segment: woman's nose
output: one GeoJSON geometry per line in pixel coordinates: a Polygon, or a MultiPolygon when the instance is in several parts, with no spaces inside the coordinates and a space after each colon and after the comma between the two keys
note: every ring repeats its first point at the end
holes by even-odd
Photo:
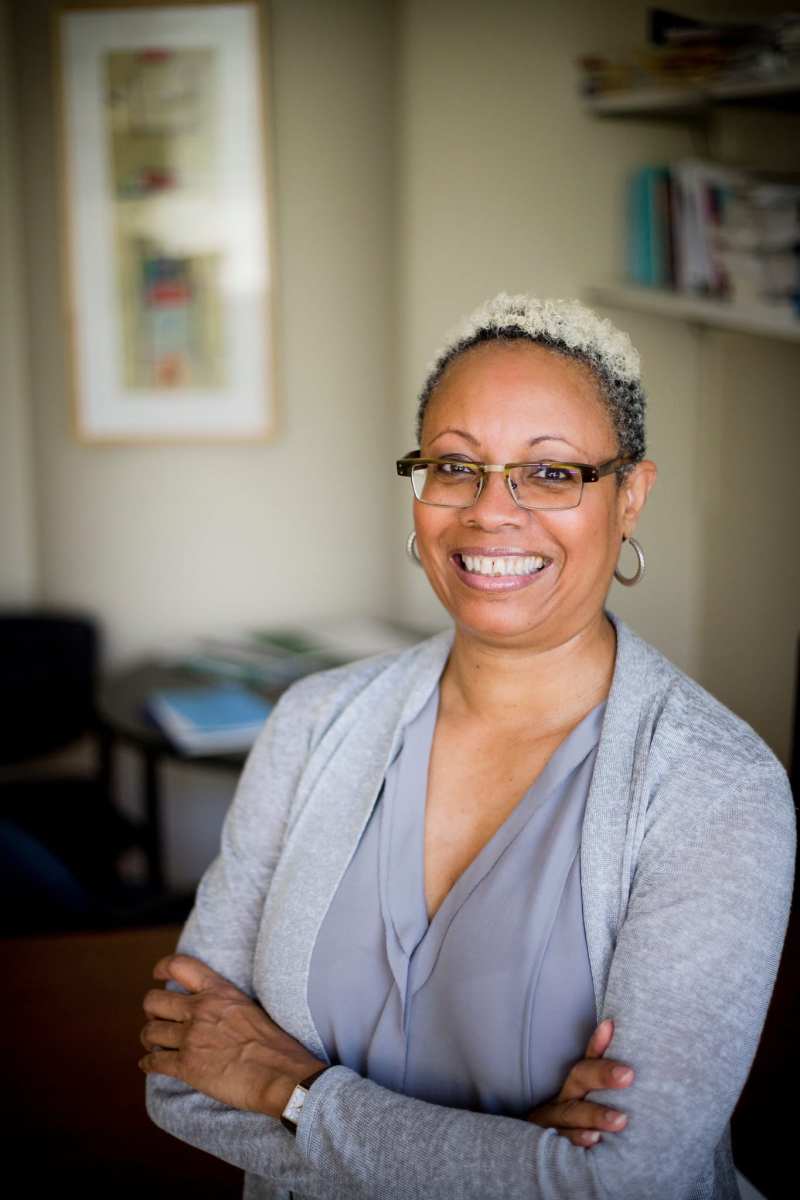
{"type": "Polygon", "coordinates": [[[487,528],[493,528],[504,524],[519,525],[524,521],[526,514],[515,502],[510,492],[506,476],[499,472],[487,472],[484,477],[483,487],[478,497],[471,507],[463,511],[467,524],[476,525],[487,528]]]}

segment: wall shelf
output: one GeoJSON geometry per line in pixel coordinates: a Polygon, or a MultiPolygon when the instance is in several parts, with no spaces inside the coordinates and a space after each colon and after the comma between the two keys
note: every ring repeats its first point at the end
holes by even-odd
{"type": "Polygon", "coordinates": [[[703,117],[715,106],[731,104],[767,105],[773,108],[800,109],[800,71],[792,71],[771,80],[732,81],[716,82],[700,87],[652,87],[614,92],[585,99],[585,108],[590,115],[605,117],[703,117]]]}
{"type": "Polygon", "coordinates": [[[704,93],[698,89],[658,87],[637,90],[613,92],[585,99],[585,109],[591,116],[610,117],[620,117],[639,116],[646,117],[703,116],[708,108],[708,102],[704,93]]]}
{"type": "Polygon", "coordinates": [[[692,322],[712,327],[800,342],[800,317],[782,308],[773,308],[767,304],[744,306],[652,288],[642,287],[630,284],[595,285],[588,289],[588,299],[594,303],[692,322]]]}
{"type": "MultiPolygon", "coordinates": [[[[800,68],[768,80],[726,80],[693,87],[650,87],[585,98],[585,111],[595,117],[669,119],[704,119],[716,108],[736,104],[800,112],[800,68]]],[[[800,342],[800,315],[782,306],[771,306],[768,302],[744,305],[627,283],[593,285],[588,291],[590,300],[596,303],[690,322],[716,328],[800,342]]]]}

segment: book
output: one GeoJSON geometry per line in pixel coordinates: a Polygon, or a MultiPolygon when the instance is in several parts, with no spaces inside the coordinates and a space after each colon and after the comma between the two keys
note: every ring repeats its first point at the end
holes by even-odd
{"type": "Polygon", "coordinates": [[[237,752],[250,749],[273,706],[267,701],[236,683],[221,683],[208,686],[157,690],[148,697],[147,710],[172,743],[186,755],[195,755],[237,752]]]}
{"type": "Polygon", "coordinates": [[[645,166],[636,171],[629,181],[628,194],[628,277],[641,286],[663,287],[672,285],[673,279],[673,253],[671,220],[670,173],[665,166],[645,166]]]}

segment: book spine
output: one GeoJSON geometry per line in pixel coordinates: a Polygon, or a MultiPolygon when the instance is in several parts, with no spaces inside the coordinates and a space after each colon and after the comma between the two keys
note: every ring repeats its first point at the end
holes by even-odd
{"type": "Polygon", "coordinates": [[[675,222],[677,213],[674,180],[672,170],[665,169],[665,199],[666,275],[666,286],[674,289],[676,285],[676,259],[675,222]]]}
{"type": "Polygon", "coordinates": [[[637,171],[631,177],[628,182],[626,202],[626,226],[627,276],[632,282],[640,284],[643,282],[642,275],[642,239],[643,233],[640,220],[639,194],[641,187],[641,172],[637,171]]]}
{"type": "Polygon", "coordinates": [[[668,172],[663,168],[654,168],[650,176],[651,257],[651,281],[654,286],[662,288],[668,285],[670,276],[669,257],[669,219],[667,194],[668,182],[668,172]]]}
{"type": "Polygon", "coordinates": [[[629,183],[628,206],[628,275],[632,281],[642,286],[652,286],[654,278],[653,188],[652,168],[644,167],[635,172],[629,183]]]}

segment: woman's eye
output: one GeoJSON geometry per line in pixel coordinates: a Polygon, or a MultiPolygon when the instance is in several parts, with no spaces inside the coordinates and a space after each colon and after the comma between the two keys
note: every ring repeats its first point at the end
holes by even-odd
{"type": "Polygon", "coordinates": [[[569,482],[572,478],[572,473],[566,468],[551,464],[544,463],[537,464],[531,470],[530,477],[539,481],[558,483],[569,482]]]}
{"type": "Polygon", "coordinates": [[[472,472],[466,464],[455,461],[448,461],[437,463],[435,469],[438,475],[448,478],[467,477],[471,476],[472,472]]]}

